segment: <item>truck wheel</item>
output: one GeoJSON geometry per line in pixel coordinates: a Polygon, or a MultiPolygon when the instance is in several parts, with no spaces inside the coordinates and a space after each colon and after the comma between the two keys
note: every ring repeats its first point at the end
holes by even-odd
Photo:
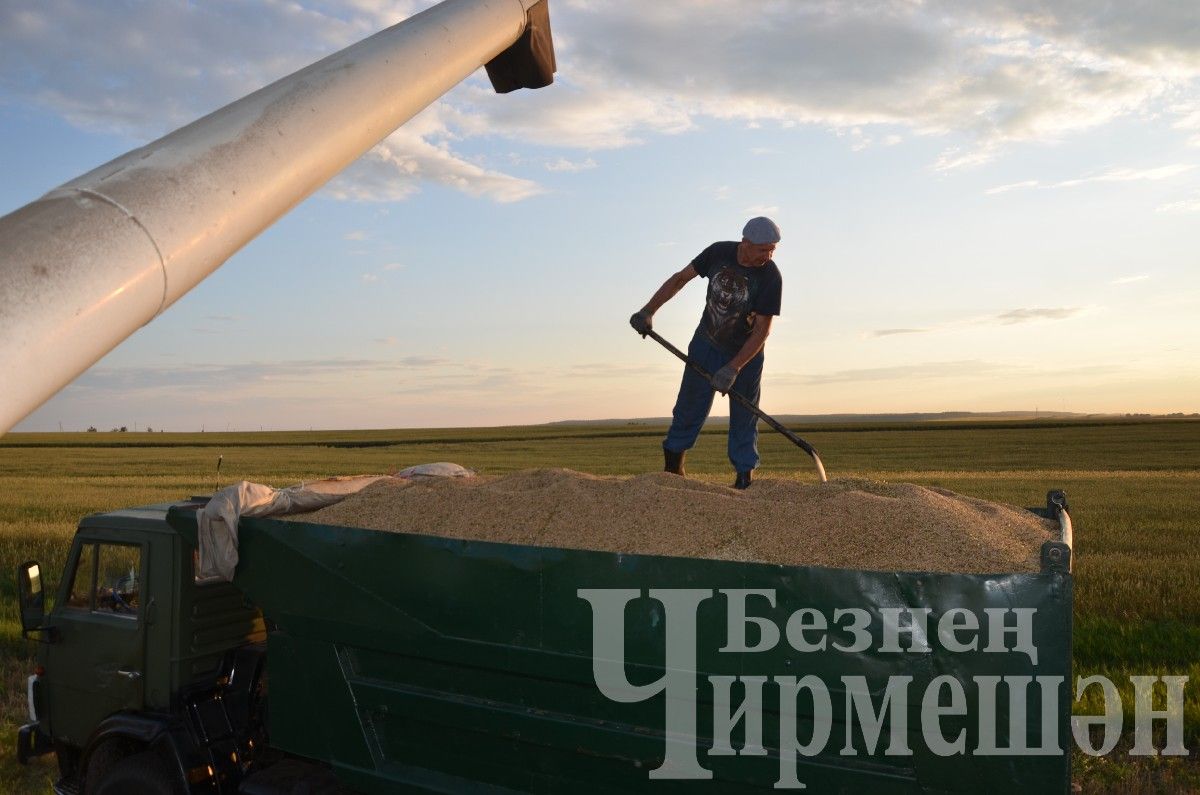
{"type": "Polygon", "coordinates": [[[93,791],[94,795],[183,795],[186,791],[177,780],[173,778],[161,759],[156,753],[147,751],[129,756],[122,759],[110,768],[93,791]]]}

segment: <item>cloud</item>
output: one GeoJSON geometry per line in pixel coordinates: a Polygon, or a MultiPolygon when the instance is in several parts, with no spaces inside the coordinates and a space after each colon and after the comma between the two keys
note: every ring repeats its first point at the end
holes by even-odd
{"type": "Polygon", "coordinates": [[[381,275],[397,271],[402,270],[407,266],[403,263],[397,262],[392,262],[379,267],[373,271],[369,271],[361,274],[361,281],[365,283],[374,283],[379,281],[381,275]]]}
{"type": "Polygon", "coordinates": [[[1050,186],[1055,188],[1068,187],[1094,182],[1124,182],[1146,180],[1154,181],[1168,178],[1190,171],[1196,167],[1192,164],[1172,164],[1155,168],[1143,169],[1120,168],[1111,170],[1094,176],[1058,182],[1050,186]]]}
{"type": "Polygon", "coordinates": [[[775,205],[752,205],[744,208],[744,213],[751,217],[764,216],[777,216],[781,209],[775,205]]]}
{"type": "Polygon", "coordinates": [[[874,146],[894,146],[904,141],[903,136],[896,134],[888,134],[877,136],[868,134],[862,127],[855,126],[847,132],[839,130],[839,135],[848,135],[851,141],[850,148],[854,151],[863,151],[874,146]]]}
{"type": "Polygon", "coordinates": [[[1037,365],[993,362],[978,360],[956,360],[940,362],[924,362],[883,367],[849,369],[811,374],[782,374],[772,380],[782,384],[795,383],[810,385],[842,384],[861,382],[912,381],[953,378],[957,379],[986,378],[990,382],[1001,378],[1024,377],[1038,377],[1051,371],[1059,378],[1079,376],[1090,377],[1121,373],[1128,369],[1120,365],[1087,365],[1065,368],[1049,368],[1037,365]]]}
{"type": "Polygon", "coordinates": [[[973,376],[993,376],[1011,370],[1010,366],[974,360],[961,360],[945,362],[933,362],[885,367],[849,369],[809,375],[800,378],[804,383],[815,385],[842,383],[930,379],[973,376]]]}
{"type": "Polygon", "coordinates": [[[1200,105],[1189,102],[1184,102],[1173,107],[1173,111],[1182,115],[1171,125],[1173,129],[1183,130],[1194,133],[1188,142],[1192,146],[1200,146],[1200,105]]]}
{"type": "Polygon", "coordinates": [[[967,168],[981,165],[995,157],[996,147],[995,143],[986,143],[971,149],[964,149],[960,147],[951,147],[939,155],[934,165],[935,170],[942,172],[967,168]]]}
{"type": "Polygon", "coordinates": [[[931,330],[926,328],[892,328],[888,329],[880,329],[869,332],[869,336],[874,337],[879,337],[899,335],[925,333],[931,330]]]}
{"type": "Polygon", "coordinates": [[[985,195],[996,195],[1014,190],[1037,187],[1040,184],[1038,180],[1027,180],[1019,182],[1012,183],[991,188],[984,191],[985,195]]]}
{"type": "Polygon", "coordinates": [[[1148,274],[1140,274],[1136,275],[1118,278],[1110,281],[1110,284],[1115,285],[1120,285],[1138,282],[1148,280],[1151,276],[1148,274]]]}
{"type": "Polygon", "coordinates": [[[405,199],[418,191],[422,182],[430,182],[457,189],[471,196],[507,203],[518,201],[543,193],[546,189],[532,181],[481,167],[458,156],[449,148],[447,128],[441,118],[438,106],[434,106],[398,130],[359,159],[327,185],[324,192],[336,199],[363,201],[396,201],[405,199]]]}
{"type": "Polygon", "coordinates": [[[146,367],[92,367],[68,387],[73,393],[114,394],[143,390],[220,391],[265,381],[306,383],[325,380],[336,380],[359,374],[393,373],[438,368],[450,364],[440,357],[416,355],[394,359],[320,359],[273,362],[246,362],[227,364],[200,363],[191,365],[146,367]]]}
{"type": "Polygon", "coordinates": [[[862,335],[868,339],[902,335],[953,331],[982,326],[1011,325],[1042,320],[1063,320],[1077,315],[1085,311],[1085,307],[1061,307],[1057,308],[1018,308],[995,314],[962,318],[922,327],[885,328],[867,331],[862,335]]]}
{"type": "Polygon", "coordinates": [[[1165,0],[1138,4],[1136,10],[1092,8],[1083,0],[1046,7],[1044,3],[971,4],[947,0],[883,0],[871,3],[760,3],[748,14],[740,5],[704,3],[702,13],[686,0],[660,0],[652,5],[631,0],[604,3],[575,2],[556,7],[556,30],[587,32],[559,41],[562,61],[572,63],[568,89],[513,103],[496,103],[483,111],[498,130],[517,130],[540,141],[590,147],[625,146],[651,135],[684,133],[708,118],[738,121],[749,127],[814,125],[846,133],[854,147],[894,142],[901,133],[957,137],[937,161],[938,168],[949,169],[985,162],[1015,142],[1050,141],[1127,117],[1186,116],[1178,97],[1188,96],[1200,68],[1200,46],[1181,31],[1190,29],[1187,12],[1165,0]],[[582,105],[585,96],[605,115],[599,126],[582,105]],[[886,125],[892,129],[880,137],[874,130],[886,125]]]}
{"type": "Polygon", "coordinates": [[[1010,310],[995,316],[995,320],[1004,325],[1010,325],[1039,320],[1059,320],[1071,317],[1081,312],[1083,308],[1077,307],[1066,307],[1064,308],[1022,308],[1010,310]]]}
{"type": "Polygon", "coordinates": [[[641,379],[660,376],[663,371],[663,364],[615,364],[611,362],[574,363],[562,369],[563,376],[573,379],[592,379],[604,381],[612,379],[633,378],[641,379]]]}
{"type": "Polygon", "coordinates": [[[593,169],[597,167],[596,161],[589,157],[582,161],[571,161],[561,157],[556,160],[545,164],[546,169],[553,172],[575,172],[593,169]]]}
{"type": "Polygon", "coordinates": [[[361,241],[367,239],[368,233],[364,230],[354,230],[344,235],[344,239],[352,241],[361,241]]]}
{"type": "Polygon", "coordinates": [[[1131,168],[1114,168],[1094,175],[1051,183],[1042,183],[1037,180],[1028,180],[999,186],[985,190],[985,195],[994,195],[1018,189],[1041,188],[1049,189],[1070,187],[1097,182],[1114,182],[1155,181],[1169,178],[1192,171],[1196,166],[1192,164],[1177,163],[1158,167],[1137,169],[1131,168]]]}
{"type": "MultiPolygon", "coordinates": [[[[92,3],[81,0],[50,0],[34,5],[0,4],[0,94],[50,109],[81,128],[148,141],[396,22],[430,3],[374,0],[302,0],[298,2],[248,4],[227,0],[198,3],[170,0],[148,4],[92,3]],[[170,58],[163,58],[163,42],[169,43],[170,58]]],[[[365,156],[326,191],[335,198],[365,201],[397,201],[414,194],[423,182],[451,186],[473,196],[504,202],[517,201],[542,192],[535,183],[472,163],[450,149],[454,111],[436,106],[422,122],[415,119],[365,156]]],[[[350,232],[345,238],[360,241],[362,232],[350,232]]]]}
{"type": "MultiPolygon", "coordinates": [[[[1195,35],[1195,7],[1175,0],[1144,0],[1138,3],[1099,4],[1086,0],[1059,0],[1051,5],[1039,0],[1009,0],[1002,4],[989,4],[978,10],[992,19],[1010,25],[1014,31],[1036,31],[1051,38],[1063,46],[1148,69],[1155,68],[1170,74],[1194,74],[1200,67],[1200,56],[1195,35]]],[[[939,0],[942,7],[953,8],[955,0],[939,0]]]]}
{"type": "MultiPolygon", "coordinates": [[[[440,400],[510,392],[514,385],[535,392],[566,381],[590,383],[662,375],[664,364],[614,364],[610,362],[576,363],[550,369],[535,376],[524,369],[423,354],[394,357],[305,359],[281,361],[256,361],[232,363],[192,363],[161,366],[93,367],[71,384],[62,394],[98,405],[118,395],[141,399],[151,395],[160,401],[175,396],[190,403],[202,395],[233,402],[267,389],[290,389],[299,384],[316,394],[324,394],[325,388],[336,388],[350,380],[373,383],[368,388],[373,395],[436,394],[440,400]]],[[[389,336],[370,340],[387,349],[404,342],[400,338],[389,336]]]]}
{"type": "Polygon", "coordinates": [[[437,393],[439,402],[454,402],[466,398],[475,402],[483,395],[503,395],[519,391],[532,394],[544,386],[534,383],[535,379],[528,374],[501,370],[483,373],[471,372],[456,372],[422,377],[421,383],[412,383],[390,390],[389,394],[395,396],[427,396],[432,393],[437,393]]]}
{"type": "MultiPolygon", "coordinates": [[[[946,143],[932,165],[946,171],[981,164],[1021,142],[1053,142],[1119,120],[1161,119],[1186,134],[1200,132],[1200,102],[1195,95],[1200,66],[1194,7],[1172,0],[1109,4],[1082,0],[965,3],[960,0],[877,0],[873,2],[760,2],[747,6],[689,0],[568,0],[553,7],[560,74],[552,89],[497,96],[478,74],[437,103],[418,133],[393,135],[330,190],[338,198],[390,201],[406,198],[427,181],[497,201],[520,201],[543,191],[536,183],[460,154],[470,139],[506,138],[529,144],[590,151],[637,145],[654,137],[685,134],[717,120],[752,128],[809,126],[844,134],[851,148],[888,145],[913,136],[938,136],[946,143]]],[[[0,90],[9,98],[52,110],[79,126],[149,140],[431,4],[431,0],[310,0],[249,4],[228,0],[195,3],[173,0],[142,4],[47,0],[36,4],[0,3],[0,90]]],[[[1082,181],[1162,178],[1111,173],[1082,181]]],[[[588,163],[566,155],[562,163],[588,163]]]]}
{"type": "Polygon", "coordinates": [[[1167,203],[1160,206],[1156,209],[1157,212],[1168,213],[1187,213],[1200,212],[1200,197],[1167,203]]]}
{"type": "Polygon", "coordinates": [[[155,137],[270,82],[369,33],[382,19],[370,13],[343,14],[297,3],[247,4],[224,0],[196,4],[173,0],[144,4],[89,3],[78,0],[47,0],[34,4],[0,3],[0,85],[10,94],[53,109],[81,127],[143,138],[155,137]],[[163,57],[164,43],[169,47],[170,57],[163,57]]]}
{"type": "Polygon", "coordinates": [[[648,94],[640,87],[606,83],[602,78],[588,74],[586,67],[579,63],[570,77],[560,74],[551,91],[518,92],[498,97],[486,83],[470,81],[454,91],[450,97],[462,114],[457,120],[464,135],[498,135],[527,143],[590,150],[620,148],[642,144],[652,136],[681,134],[695,128],[695,121],[682,99],[648,94]]]}

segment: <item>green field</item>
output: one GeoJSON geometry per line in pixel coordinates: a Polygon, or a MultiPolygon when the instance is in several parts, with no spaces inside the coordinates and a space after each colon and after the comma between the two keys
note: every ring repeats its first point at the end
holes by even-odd
{"type": "MultiPolygon", "coordinates": [[[[1185,719],[1186,747],[1200,748],[1200,420],[1083,421],[827,425],[795,429],[821,450],[830,477],[860,477],[943,486],[971,496],[1025,506],[1043,505],[1047,489],[1062,488],[1069,494],[1076,531],[1076,617],[1074,651],[1076,675],[1104,674],[1121,686],[1130,730],[1132,698],[1128,675],[1189,674],[1185,719]]],[[[419,463],[451,460],[490,475],[534,467],[564,467],[597,474],[632,474],[661,468],[660,427],[606,424],[602,426],[543,426],[514,428],[286,433],[202,434],[133,433],[13,434],[0,438],[0,786],[1,792],[47,792],[55,769],[46,758],[22,770],[14,761],[15,731],[25,716],[24,679],[32,667],[34,644],[21,639],[16,615],[13,572],[21,560],[39,559],[53,589],[76,523],[82,514],[210,492],[216,483],[217,456],[223,456],[220,485],[243,479],[283,486],[324,476],[384,472],[419,463]]],[[[1087,791],[1200,791],[1200,768],[1191,759],[1130,757],[1119,751],[1101,760],[1075,754],[1075,776],[1087,791]]],[[[764,430],[762,476],[816,480],[808,458],[780,436],[764,430]]],[[[721,429],[706,431],[688,461],[689,475],[716,482],[731,481],[721,429]]],[[[1098,711],[1098,700],[1075,711],[1098,711]]]]}

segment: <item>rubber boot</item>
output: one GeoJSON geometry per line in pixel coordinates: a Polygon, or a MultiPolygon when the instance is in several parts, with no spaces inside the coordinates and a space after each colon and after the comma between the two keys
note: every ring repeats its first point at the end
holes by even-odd
{"type": "Polygon", "coordinates": [[[664,471],[682,476],[685,476],[684,462],[686,451],[674,452],[663,447],[664,459],[664,471]]]}
{"type": "Polygon", "coordinates": [[[752,484],[752,471],[745,471],[743,472],[737,472],[733,488],[741,490],[747,489],[752,484]]]}

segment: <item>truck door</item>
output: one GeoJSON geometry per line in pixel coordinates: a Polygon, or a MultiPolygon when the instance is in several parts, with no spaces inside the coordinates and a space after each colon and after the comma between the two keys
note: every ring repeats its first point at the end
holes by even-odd
{"type": "Polygon", "coordinates": [[[141,544],[82,539],[74,548],[68,566],[65,600],[55,611],[53,623],[58,635],[48,651],[45,678],[52,730],[56,738],[81,747],[100,721],[116,711],[141,709],[144,702],[145,616],[140,592],[146,576],[145,548],[141,544]]]}

